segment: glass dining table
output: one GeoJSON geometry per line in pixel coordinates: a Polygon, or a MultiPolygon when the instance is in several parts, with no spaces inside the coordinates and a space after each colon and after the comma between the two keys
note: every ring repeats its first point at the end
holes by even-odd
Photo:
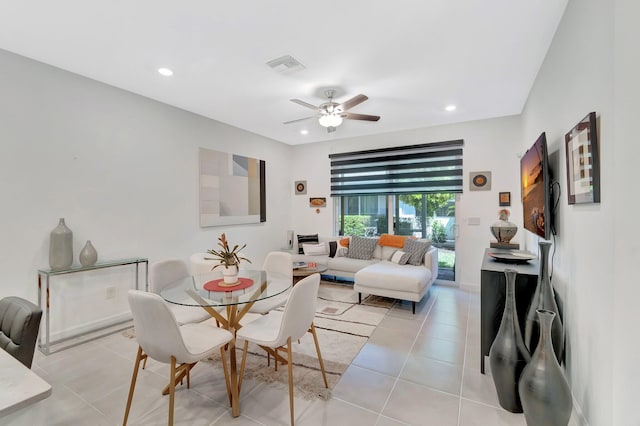
{"type": "MultiPolygon", "coordinates": [[[[221,271],[215,271],[188,276],[169,285],[159,293],[165,301],[178,305],[197,307],[204,309],[224,328],[228,330],[235,336],[235,331],[242,327],[240,322],[255,302],[273,297],[283,293],[292,287],[291,278],[270,274],[261,270],[239,270],[239,282],[234,285],[228,285],[224,283],[221,271]]],[[[234,339],[229,345],[230,370],[230,384],[232,413],[234,417],[240,416],[239,391],[239,380],[234,339]]]]}

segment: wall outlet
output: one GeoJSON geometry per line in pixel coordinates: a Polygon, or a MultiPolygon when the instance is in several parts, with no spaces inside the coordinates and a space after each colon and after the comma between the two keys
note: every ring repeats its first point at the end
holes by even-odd
{"type": "Polygon", "coordinates": [[[116,288],[115,286],[111,286],[106,288],[106,299],[112,299],[116,297],[116,288]]]}

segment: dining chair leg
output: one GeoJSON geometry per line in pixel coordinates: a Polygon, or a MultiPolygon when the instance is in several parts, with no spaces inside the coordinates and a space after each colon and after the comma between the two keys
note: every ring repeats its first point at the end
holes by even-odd
{"type": "Polygon", "coordinates": [[[232,397],[230,385],[230,381],[229,372],[227,367],[225,351],[224,345],[220,347],[222,365],[225,378],[225,382],[230,406],[232,403],[232,397]]]}
{"type": "Polygon", "coordinates": [[[248,340],[245,340],[243,349],[243,353],[239,377],[238,388],[238,394],[240,394],[242,384],[244,375],[246,360],[246,358],[248,350],[248,340]]]}
{"type": "Polygon", "coordinates": [[[322,374],[326,389],[327,387],[328,389],[328,384],[324,365],[320,349],[316,331],[315,327],[313,323],[311,323],[309,330],[313,336],[315,345],[322,374]]]}
{"type": "Polygon", "coordinates": [[[294,424],[294,408],[293,385],[293,370],[292,347],[291,337],[287,338],[288,366],[288,370],[289,392],[290,414],[291,426],[295,425],[294,424]]]}
{"type": "Polygon", "coordinates": [[[172,355],[171,358],[170,377],[169,390],[170,399],[169,402],[169,416],[168,425],[173,426],[174,406],[175,388],[176,362],[176,358],[172,355]]]}
{"type": "MultiPolygon", "coordinates": [[[[123,422],[123,426],[126,426],[129,414],[136,382],[141,360],[143,359],[142,349],[139,345],[138,349],[135,363],[130,386],[123,422]]],[[[144,359],[146,362],[146,355],[144,359]]]]}

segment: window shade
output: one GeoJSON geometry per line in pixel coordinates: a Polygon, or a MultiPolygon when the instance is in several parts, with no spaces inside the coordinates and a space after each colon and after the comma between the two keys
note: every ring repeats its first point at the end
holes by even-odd
{"type": "Polygon", "coordinates": [[[461,193],[463,189],[462,168],[463,140],[450,141],[335,154],[330,154],[331,170],[331,196],[419,193],[461,193]]]}

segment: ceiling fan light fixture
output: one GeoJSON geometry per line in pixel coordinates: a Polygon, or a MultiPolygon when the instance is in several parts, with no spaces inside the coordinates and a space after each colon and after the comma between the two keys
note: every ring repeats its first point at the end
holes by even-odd
{"type": "Polygon", "coordinates": [[[323,126],[324,127],[336,127],[340,125],[341,125],[343,120],[341,116],[336,114],[328,114],[321,116],[319,119],[319,124],[323,126]]]}

